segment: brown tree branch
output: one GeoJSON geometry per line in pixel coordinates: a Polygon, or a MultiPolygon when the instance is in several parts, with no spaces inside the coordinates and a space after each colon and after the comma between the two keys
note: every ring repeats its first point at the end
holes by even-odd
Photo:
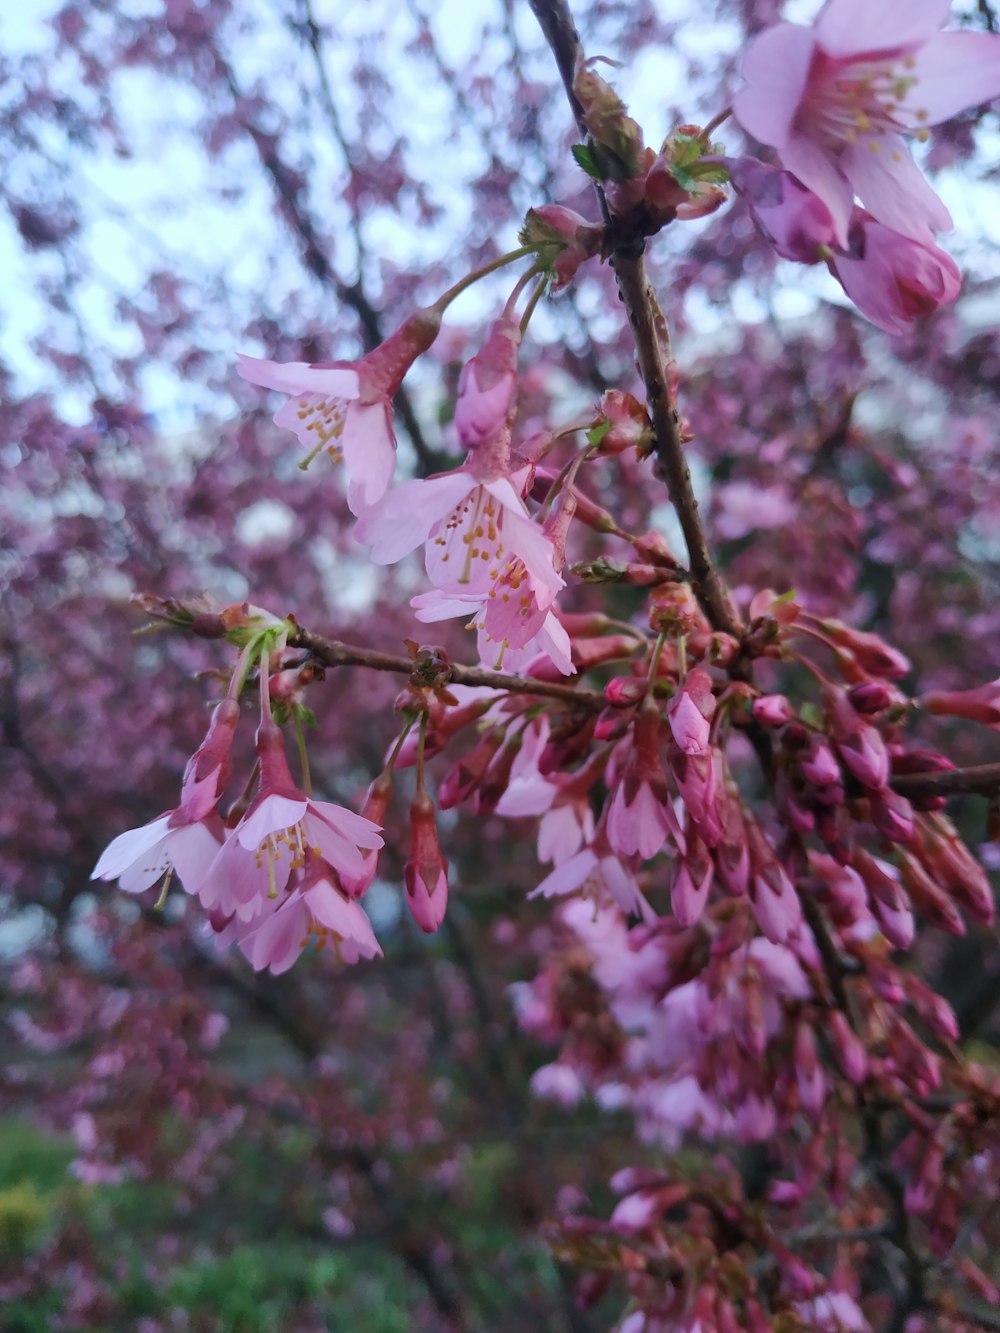
{"type": "Polygon", "coordinates": [[[902,774],[892,777],[890,786],[902,795],[918,794],[931,794],[950,795],[962,793],[968,794],[993,795],[1000,791],[1000,763],[991,763],[965,768],[927,773],[902,774]]]}
{"type": "MultiPolygon", "coordinates": [[[[665,326],[645,273],[643,259],[644,239],[640,236],[617,236],[603,190],[598,185],[598,195],[611,246],[611,263],[636,344],[637,356],[653,427],[658,467],[680,521],[688,551],[693,586],[703,610],[714,628],[738,637],[742,631],[741,621],[716,569],[706,539],[679,430],[679,418],[670,395],[663,355],[665,326]]],[[[588,135],[583,109],[575,93],[574,80],[583,50],[566,0],[528,0],[556,60],[578,128],[585,139],[588,135]]]]}
{"type": "MultiPolygon", "coordinates": [[[[514,675],[451,663],[447,669],[447,683],[487,687],[508,692],[552,698],[587,710],[598,711],[609,705],[603,693],[578,688],[573,685],[514,675]]],[[[300,628],[288,641],[289,646],[303,648],[324,665],[329,667],[358,666],[412,676],[416,664],[411,658],[345,644],[300,628]]]]}

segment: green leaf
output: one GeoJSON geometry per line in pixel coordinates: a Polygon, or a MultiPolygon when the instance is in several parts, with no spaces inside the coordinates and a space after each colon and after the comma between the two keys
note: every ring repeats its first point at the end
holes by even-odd
{"type": "Polygon", "coordinates": [[[612,427],[612,423],[606,419],[602,419],[586,433],[586,438],[589,444],[593,446],[599,446],[612,427]]]}
{"type": "Polygon", "coordinates": [[[594,150],[589,144],[573,144],[571,151],[576,161],[587,174],[593,178],[599,180],[603,179],[603,173],[594,150]]]}

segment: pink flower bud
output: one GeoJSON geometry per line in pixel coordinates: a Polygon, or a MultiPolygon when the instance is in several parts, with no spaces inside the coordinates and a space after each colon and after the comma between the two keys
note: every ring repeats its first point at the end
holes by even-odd
{"type": "Polygon", "coordinates": [[[837,746],[839,757],[850,772],[867,788],[880,790],[888,784],[890,766],[888,753],[879,733],[873,727],[861,726],[849,740],[837,746]]]}
{"type": "Polygon", "coordinates": [[[505,313],[494,323],[484,346],[464,367],[459,380],[454,422],[463,446],[469,449],[476,449],[493,440],[504,430],[513,402],[516,385],[516,363],[520,337],[519,323],[514,315],[505,313]]]}
{"type": "Polygon", "coordinates": [[[908,853],[904,852],[899,855],[899,867],[903,885],[918,912],[937,928],[960,937],[966,934],[965,923],[950,897],[926,871],[919,861],[908,853]]]}
{"type": "Polygon", "coordinates": [[[214,810],[231,777],[231,748],[241,708],[235,699],[227,697],[216,706],[205,738],[186,766],[182,783],[180,809],[188,821],[194,823],[204,819],[214,810]]]}
{"type": "Polygon", "coordinates": [[[795,712],[788,700],[783,695],[763,695],[753,700],[751,708],[753,719],[762,725],[773,727],[780,727],[791,721],[795,716],[795,712]]]}
{"type": "Polygon", "coordinates": [[[690,672],[679,693],[672,699],[668,708],[668,722],[677,745],[686,755],[701,755],[707,753],[709,747],[710,721],[715,709],[711,678],[703,668],[697,668],[690,672]]]}
{"type": "Polygon", "coordinates": [[[600,406],[600,415],[588,438],[596,443],[599,454],[612,456],[619,454],[630,448],[636,448],[642,453],[648,453],[652,447],[653,435],[651,423],[645,407],[631,394],[618,390],[609,390],[603,396],[600,406]]]}
{"type": "Polygon", "coordinates": [[[889,787],[879,792],[870,792],[869,797],[869,805],[872,822],[878,831],[890,841],[902,844],[909,843],[913,835],[913,809],[909,801],[889,787]]]}
{"type": "Polygon", "coordinates": [[[908,674],[912,668],[909,660],[902,653],[886,644],[879,636],[874,633],[856,630],[834,619],[819,621],[819,629],[831,643],[848,650],[855,661],[868,675],[892,680],[900,678],[908,674]]]}
{"type": "Polygon", "coordinates": [[[890,333],[902,333],[914,321],[957,299],[961,288],[961,274],[954,260],[933,243],[898,234],[874,219],[862,209],[854,208],[848,242],[848,252],[834,254],[829,261],[829,268],[861,313],[878,327],[890,333]]]}
{"type": "Polygon", "coordinates": [[[610,703],[617,707],[623,708],[632,706],[640,702],[645,695],[647,683],[645,678],[618,676],[609,681],[604,688],[604,694],[610,703]]]}
{"type": "Polygon", "coordinates": [[[560,205],[545,205],[528,211],[520,236],[522,244],[536,245],[543,262],[553,262],[555,280],[551,289],[558,292],[571,281],[580,265],[599,251],[603,232],[602,226],[588,221],[572,210],[560,205]],[[546,261],[546,252],[555,259],[546,261]]]}
{"type": "Polygon", "coordinates": [[[404,868],[404,878],[408,906],[418,926],[426,933],[433,933],[438,929],[444,916],[448,899],[447,866],[439,848],[434,808],[426,794],[421,793],[416,796],[411,806],[411,839],[410,856],[404,868]]]}
{"type": "Polygon", "coordinates": [[[836,242],[836,229],[827,205],[789,173],[748,157],[727,162],[732,187],[745,200],[762,231],[781,257],[805,264],[817,263],[836,242]]]}
{"type": "Polygon", "coordinates": [[[713,877],[713,866],[701,841],[695,834],[688,834],[686,855],[679,863],[671,888],[671,903],[674,915],[682,926],[692,926],[698,921],[704,911],[713,877]]]}
{"type": "Polygon", "coordinates": [[[438,793],[438,801],[441,809],[450,809],[467,799],[479,786],[491,762],[503,744],[505,734],[501,728],[495,727],[489,730],[471,751],[456,762],[442,781],[438,793]]]}
{"type": "Polygon", "coordinates": [[[830,1010],[828,1021],[828,1029],[837,1062],[845,1076],[856,1085],[861,1085],[867,1074],[868,1062],[865,1047],[848,1023],[846,1016],[838,1009],[830,1010]]]}
{"type": "Polygon", "coordinates": [[[904,697],[898,689],[885,681],[878,680],[862,682],[851,686],[847,692],[847,696],[853,708],[860,714],[873,715],[902,702],[904,697]]]}
{"type": "Polygon", "coordinates": [[[811,741],[809,750],[801,765],[803,774],[813,784],[820,787],[838,783],[841,776],[839,765],[830,747],[819,736],[814,736],[811,741]]]}

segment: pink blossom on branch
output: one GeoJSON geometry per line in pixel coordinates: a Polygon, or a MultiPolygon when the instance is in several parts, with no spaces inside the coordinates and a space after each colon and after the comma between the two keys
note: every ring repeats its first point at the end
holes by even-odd
{"type": "Polygon", "coordinates": [[[309,450],[304,466],[322,449],[336,462],[344,462],[348,475],[348,505],[357,516],[385,494],[395,470],[396,444],[392,421],[392,400],[413,362],[431,346],[440,328],[441,313],[433,307],[417,311],[387,340],[356,362],[304,363],[279,363],[240,354],[236,372],[250,383],[290,395],[274,416],[275,425],[290,429],[309,450]]]}
{"type": "Polygon", "coordinates": [[[783,165],[830,209],[838,243],[846,247],[854,197],[858,196],[872,217],[898,233],[922,242],[952,225],[949,213],[915,165],[901,134],[923,130],[1000,95],[1000,36],[984,33],[939,31],[951,13],[950,0],[908,0],[904,3],[871,4],[866,0],[827,0],[812,28],[784,22],[766,30],[753,40],[742,62],[747,85],[734,98],[734,113],[745,130],[778,151],[783,165]]]}
{"type": "Polygon", "coordinates": [[[891,334],[904,333],[913,321],[955,301],[961,290],[961,273],[952,257],[928,240],[918,240],[898,233],[881,224],[863,210],[855,209],[852,215],[846,250],[833,253],[828,260],[830,269],[861,313],[878,327],[891,334]]]}
{"type": "Polygon", "coordinates": [[[268,969],[276,975],[290,969],[311,939],[321,949],[327,946],[340,961],[351,963],[383,954],[362,906],[344,891],[335,872],[326,861],[308,852],[305,863],[291,891],[260,918],[251,921],[249,929],[236,928],[239,947],[256,970],[268,969]]]}
{"type": "Polygon", "coordinates": [[[284,892],[291,876],[305,866],[307,853],[312,851],[347,880],[361,879],[367,870],[361,849],[375,849],[383,846],[379,829],[368,820],[334,803],[313,800],[297,787],[288,768],[281,729],[265,718],[258,729],[259,791],[208,870],[197,892],[205,908],[249,922],[284,892]]]}

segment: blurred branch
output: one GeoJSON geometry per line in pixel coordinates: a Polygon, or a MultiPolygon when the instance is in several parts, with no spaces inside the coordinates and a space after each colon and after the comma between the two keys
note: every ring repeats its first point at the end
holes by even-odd
{"type": "Polygon", "coordinates": [[[902,794],[936,794],[945,795],[963,793],[969,794],[992,795],[1000,791],[1000,762],[931,773],[917,773],[894,776],[891,781],[892,788],[902,794]]]}

